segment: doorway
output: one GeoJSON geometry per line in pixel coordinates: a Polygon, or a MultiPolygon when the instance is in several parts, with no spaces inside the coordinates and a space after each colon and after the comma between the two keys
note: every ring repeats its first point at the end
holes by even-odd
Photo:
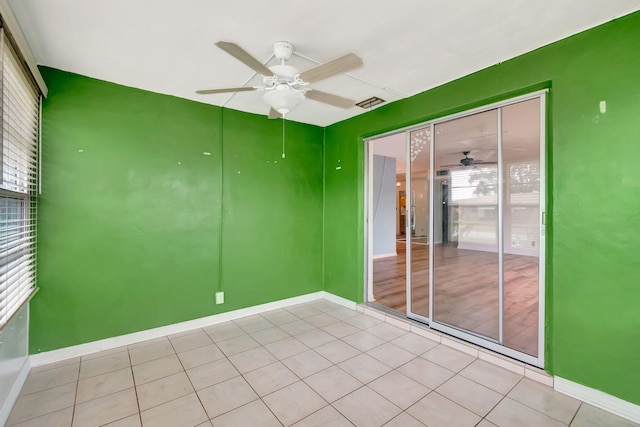
{"type": "Polygon", "coordinates": [[[540,92],[443,118],[367,140],[368,162],[368,248],[367,301],[444,332],[540,367],[544,365],[544,256],[545,92],[540,92]],[[381,205],[388,199],[387,214],[394,217],[395,250],[377,257],[373,250],[385,227],[380,219],[381,205]],[[380,157],[393,158],[393,167],[386,166],[387,182],[385,189],[373,179],[380,176],[380,157]],[[383,191],[391,194],[385,199],[383,191]]]}

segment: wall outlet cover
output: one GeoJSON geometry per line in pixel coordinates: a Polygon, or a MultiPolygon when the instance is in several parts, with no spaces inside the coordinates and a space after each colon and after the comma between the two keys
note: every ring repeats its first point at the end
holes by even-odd
{"type": "Polygon", "coordinates": [[[224,302],[224,292],[216,292],[215,296],[216,304],[223,304],[224,302]]]}

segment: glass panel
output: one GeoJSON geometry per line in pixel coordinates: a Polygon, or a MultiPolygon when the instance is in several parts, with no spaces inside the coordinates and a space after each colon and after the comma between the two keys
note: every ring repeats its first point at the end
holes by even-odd
{"type": "Polygon", "coordinates": [[[429,318],[429,248],[428,241],[429,219],[429,181],[428,183],[430,160],[431,126],[410,132],[411,188],[410,208],[411,212],[411,254],[410,258],[411,278],[411,312],[429,318]]]}
{"type": "Polygon", "coordinates": [[[540,212],[540,98],[505,106],[502,111],[503,139],[504,214],[503,219],[504,235],[504,345],[533,356],[538,356],[538,308],[540,212]]]}
{"type": "Polygon", "coordinates": [[[401,313],[406,313],[406,296],[407,288],[406,275],[405,224],[407,197],[404,183],[406,148],[406,133],[400,133],[369,141],[369,148],[372,153],[371,175],[369,181],[372,196],[369,217],[372,228],[371,245],[373,266],[371,283],[372,287],[368,293],[368,301],[401,313]]]}
{"type": "Polygon", "coordinates": [[[436,179],[434,194],[434,320],[439,322],[496,340],[499,340],[499,279],[498,230],[497,109],[484,112],[435,125],[435,147],[436,179]]]}

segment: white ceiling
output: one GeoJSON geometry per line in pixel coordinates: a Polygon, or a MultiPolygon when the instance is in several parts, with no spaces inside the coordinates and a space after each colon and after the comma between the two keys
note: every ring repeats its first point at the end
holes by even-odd
{"type": "MultiPolygon", "coordinates": [[[[216,1],[198,0],[9,0],[38,63],[44,65],[124,85],[212,104],[265,115],[267,108],[258,92],[240,92],[228,100],[229,94],[195,95],[195,89],[241,86],[252,77],[253,71],[216,47],[213,43],[220,40],[237,42],[262,62],[272,55],[272,43],[279,40],[292,41],[296,51],[313,60],[323,62],[347,52],[354,52],[362,57],[365,65],[350,76],[338,76],[313,84],[315,88],[359,101],[376,95],[390,102],[413,95],[639,9],[640,5],[636,0],[585,1],[581,0],[492,0],[457,2],[445,0],[403,0],[396,2],[377,0],[328,0],[312,3],[289,0],[274,2],[251,0],[216,1]]],[[[359,106],[344,110],[307,100],[287,116],[291,120],[325,126],[365,112],[359,106]]],[[[296,56],[292,64],[303,70],[315,63],[296,56]]]]}

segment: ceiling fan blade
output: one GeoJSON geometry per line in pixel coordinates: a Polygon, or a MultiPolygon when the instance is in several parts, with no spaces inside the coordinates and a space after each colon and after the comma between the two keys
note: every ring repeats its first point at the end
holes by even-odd
{"type": "Polygon", "coordinates": [[[275,119],[284,117],[282,115],[282,114],[277,111],[273,108],[271,108],[269,112],[268,117],[270,119],[275,119]]]}
{"type": "Polygon", "coordinates": [[[495,161],[483,161],[477,160],[479,161],[474,161],[473,160],[472,165],[495,165],[499,162],[495,161]]]}
{"type": "Polygon", "coordinates": [[[355,101],[350,99],[328,93],[322,91],[314,90],[310,90],[305,93],[305,97],[320,102],[341,108],[348,109],[355,106],[355,101]]]}
{"type": "Polygon", "coordinates": [[[271,71],[263,64],[237,44],[229,42],[220,41],[214,44],[226,52],[258,73],[267,76],[272,76],[273,72],[271,71]]]}
{"type": "Polygon", "coordinates": [[[320,64],[305,71],[300,74],[300,79],[309,83],[318,81],[332,76],[338,74],[346,72],[364,65],[362,59],[357,55],[353,53],[349,53],[342,56],[324,63],[320,64]]]}
{"type": "Polygon", "coordinates": [[[257,90],[256,88],[252,87],[237,87],[233,88],[229,88],[213,89],[201,90],[197,90],[196,93],[201,94],[215,94],[219,93],[240,92],[253,91],[257,90]]]}

